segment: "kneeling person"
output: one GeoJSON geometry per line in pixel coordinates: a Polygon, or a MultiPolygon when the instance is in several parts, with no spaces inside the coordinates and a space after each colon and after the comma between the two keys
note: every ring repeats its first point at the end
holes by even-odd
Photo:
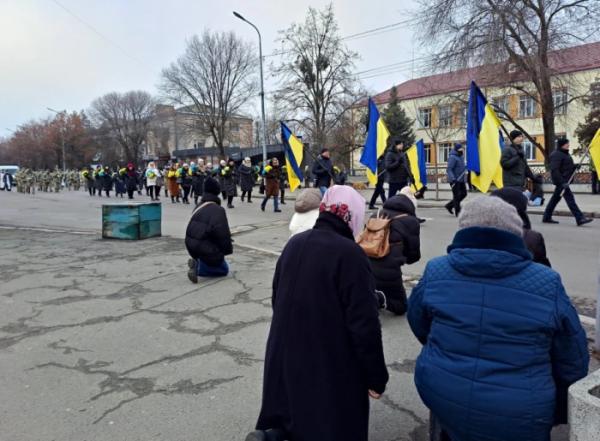
{"type": "Polygon", "coordinates": [[[197,283],[199,277],[219,277],[226,276],[230,270],[224,257],[233,253],[231,234],[225,210],[221,206],[221,202],[218,196],[221,190],[218,182],[212,178],[207,178],[204,183],[204,190],[200,205],[194,211],[186,231],[185,245],[191,257],[188,262],[189,269],[188,277],[193,283],[197,283]]]}

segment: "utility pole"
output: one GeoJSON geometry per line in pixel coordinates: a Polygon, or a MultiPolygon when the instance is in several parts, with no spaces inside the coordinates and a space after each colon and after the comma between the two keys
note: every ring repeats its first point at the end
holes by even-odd
{"type": "Polygon", "coordinates": [[[266,123],[265,112],[264,91],[263,68],[262,43],[262,38],[260,32],[256,26],[252,23],[246,19],[240,14],[234,11],[233,10],[233,15],[237,18],[245,22],[254,28],[258,34],[259,39],[260,79],[261,89],[260,93],[261,101],[262,131],[262,141],[263,159],[263,163],[266,164],[267,159],[266,136],[266,123]]]}
{"type": "MultiPolygon", "coordinates": [[[[66,151],[65,147],[64,130],[65,128],[63,124],[60,131],[61,135],[62,152],[63,174],[63,184],[64,182],[64,176],[66,172],[66,151]]],[[[47,111],[48,110],[57,114],[58,115],[63,115],[63,113],[66,117],[66,110],[60,111],[60,112],[51,108],[47,107],[47,111]]]]}

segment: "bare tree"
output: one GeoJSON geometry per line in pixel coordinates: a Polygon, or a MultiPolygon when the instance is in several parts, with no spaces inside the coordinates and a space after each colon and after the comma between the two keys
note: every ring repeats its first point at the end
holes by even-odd
{"type": "Polygon", "coordinates": [[[161,88],[164,94],[175,103],[189,107],[197,116],[197,123],[207,128],[221,156],[225,156],[224,148],[229,134],[229,120],[235,113],[240,112],[257,91],[257,83],[255,75],[258,60],[253,46],[243,41],[232,32],[212,33],[205,31],[201,37],[195,36],[189,40],[184,54],[169,67],[163,70],[161,88]]]}
{"type": "MultiPolygon", "coordinates": [[[[493,67],[492,75],[503,76],[513,88],[531,97],[540,105],[544,132],[544,147],[536,143],[546,158],[552,152],[555,140],[553,85],[554,72],[549,63],[552,51],[588,39],[596,30],[600,12],[600,2],[595,0],[420,0],[423,11],[419,20],[423,45],[434,45],[437,51],[433,63],[440,68],[453,68],[495,63],[503,63],[501,70],[498,65],[493,67]],[[534,88],[527,87],[527,83],[532,83],[534,88]]],[[[513,121],[509,115],[502,115],[513,121]]]]}
{"type": "Polygon", "coordinates": [[[281,33],[282,53],[286,55],[278,64],[273,66],[273,75],[279,79],[279,87],[275,95],[275,100],[286,105],[289,118],[300,123],[309,136],[313,146],[318,149],[326,144],[328,133],[339,121],[347,109],[347,103],[356,83],[351,74],[357,54],[349,50],[342,42],[332,4],[321,11],[309,7],[304,23],[296,23],[281,33]]]}
{"type": "Polygon", "coordinates": [[[136,162],[140,160],[140,149],[147,137],[155,110],[156,102],[149,93],[142,91],[131,91],[123,94],[115,92],[105,95],[95,100],[91,106],[90,115],[98,126],[103,126],[108,130],[110,135],[122,148],[128,162],[136,162]]]}

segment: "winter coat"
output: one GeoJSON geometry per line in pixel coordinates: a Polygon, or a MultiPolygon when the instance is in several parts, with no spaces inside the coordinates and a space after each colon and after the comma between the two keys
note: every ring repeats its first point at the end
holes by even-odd
{"type": "Polygon", "coordinates": [[[398,151],[394,148],[390,148],[385,157],[385,162],[388,178],[388,183],[393,184],[398,184],[405,187],[412,179],[408,157],[403,151],[398,151]]]}
{"type": "Polygon", "coordinates": [[[231,235],[225,210],[220,205],[220,199],[216,196],[205,192],[202,198],[202,203],[211,202],[201,208],[198,207],[194,212],[187,227],[186,232],[185,244],[189,254],[194,259],[198,259],[210,266],[218,266],[222,264],[225,256],[229,255],[233,252],[231,235]]]}
{"type": "Polygon", "coordinates": [[[191,170],[183,168],[182,167],[179,171],[178,169],[178,174],[179,182],[182,187],[191,187],[192,185],[192,174],[191,170]]]}
{"type": "Polygon", "coordinates": [[[113,186],[113,179],[110,173],[111,172],[104,172],[104,173],[101,177],[102,189],[106,191],[111,191],[113,186]]]}
{"type": "Polygon", "coordinates": [[[573,159],[569,151],[559,148],[551,153],[549,163],[553,185],[560,186],[568,183],[571,176],[575,171],[576,169],[573,159]]]}
{"type": "Polygon", "coordinates": [[[369,258],[376,283],[377,289],[383,291],[387,296],[394,297],[405,293],[403,285],[401,266],[405,264],[411,264],[420,260],[420,224],[415,215],[415,207],[408,197],[400,194],[389,199],[384,203],[382,213],[390,219],[390,254],[380,259],[369,258]]]}
{"type": "Polygon", "coordinates": [[[227,166],[221,169],[220,175],[221,181],[220,179],[221,189],[228,197],[236,196],[237,190],[235,172],[234,168],[230,167],[231,166],[227,166]]]}
{"type": "Polygon", "coordinates": [[[289,225],[289,229],[292,237],[293,236],[313,228],[319,216],[319,208],[307,212],[301,213],[297,212],[293,215],[289,225]]]}
{"type": "Polygon", "coordinates": [[[493,228],[471,227],[458,232],[446,256],[434,259],[428,263],[422,279],[413,291],[409,301],[408,321],[414,333],[424,346],[417,360],[415,374],[415,383],[422,399],[454,441],[548,441],[553,423],[565,423],[567,387],[587,374],[589,358],[585,333],[557,273],[546,267],[533,263],[521,237],[493,228]]]}
{"type": "Polygon", "coordinates": [[[169,169],[167,173],[167,185],[170,197],[179,197],[180,192],[179,185],[177,182],[178,179],[176,170],[169,169]]]}
{"type": "Polygon", "coordinates": [[[527,163],[522,145],[511,144],[504,147],[502,151],[500,163],[503,170],[503,187],[518,187],[524,190],[526,177],[532,174],[527,163]]]}
{"type": "Polygon", "coordinates": [[[315,187],[319,188],[322,187],[327,187],[327,188],[331,185],[331,181],[333,172],[333,165],[330,159],[319,156],[312,167],[312,174],[315,180],[315,187]]]}
{"type": "Polygon", "coordinates": [[[122,175],[115,175],[114,179],[115,187],[115,192],[118,194],[122,194],[126,193],[127,190],[125,182],[125,177],[122,175]]]}
{"type": "Polygon", "coordinates": [[[158,169],[154,168],[150,168],[146,170],[145,175],[147,186],[155,186],[157,185],[157,181],[160,175],[160,173],[158,169]]]}
{"type": "Polygon", "coordinates": [[[126,187],[127,191],[133,191],[137,190],[139,181],[138,180],[138,176],[135,170],[131,171],[126,171],[122,178],[126,187]]]}
{"type": "Polygon", "coordinates": [[[268,172],[266,168],[264,174],[265,180],[265,197],[278,197],[280,190],[280,179],[281,169],[278,167],[272,167],[268,172]]]}
{"type": "Polygon", "coordinates": [[[238,173],[240,180],[240,186],[242,192],[248,192],[253,190],[254,184],[254,172],[252,168],[245,165],[241,164],[238,169],[238,173]]]}
{"type": "Polygon", "coordinates": [[[536,231],[529,229],[524,229],[523,239],[524,239],[527,248],[533,256],[533,262],[541,264],[551,268],[551,264],[547,256],[546,251],[545,242],[544,238],[542,234],[536,231]]]}
{"type": "Polygon", "coordinates": [[[369,402],[368,389],[383,393],[388,380],[388,372],[385,364],[377,305],[374,295],[374,282],[366,255],[355,242],[350,228],[340,219],[329,213],[322,213],[313,229],[297,235],[290,239],[278,260],[273,281],[273,316],[266,350],[262,407],[257,425],[257,429],[283,428],[294,441],[368,441],[369,402]]]}
{"type": "Polygon", "coordinates": [[[382,185],[386,182],[387,172],[385,168],[386,167],[385,162],[385,155],[381,155],[383,156],[378,159],[377,166],[377,171],[378,175],[377,180],[377,185],[382,185]]]}
{"type": "Polygon", "coordinates": [[[466,182],[466,169],[464,157],[465,156],[459,155],[457,151],[453,149],[450,153],[448,158],[447,167],[447,179],[448,183],[454,183],[458,181],[463,183],[466,182]]]}
{"type": "Polygon", "coordinates": [[[201,169],[197,169],[192,172],[192,187],[195,195],[201,196],[203,193],[204,182],[207,176],[206,171],[202,171],[201,169]]]}

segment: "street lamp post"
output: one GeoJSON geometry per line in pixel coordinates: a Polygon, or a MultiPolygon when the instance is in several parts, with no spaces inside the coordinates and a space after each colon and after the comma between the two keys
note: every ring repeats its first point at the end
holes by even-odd
{"type": "MultiPolygon", "coordinates": [[[[64,131],[64,127],[61,127],[61,132],[60,130],[61,136],[62,152],[63,174],[63,178],[64,180],[64,175],[66,172],[66,153],[65,146],[64,131]]],[[[60,112],[51,108],[47,107],[48,110],[57,114],[58,115],[62,115],[64,112],[66,115],[66,110],[60,111],[60,112]]]]}
{"type": "Polygon", "coordinates": [[[260,72],[260,78],[261,90],[260,94],[261,100],[262,131],[262,141],[263,159],[263,163],[266,163],[267,159],[266,136],[266,123],[265,112],[264,91],[263,68],[262,43],[262,38],[259,30],[254,24],[247,20],[240,14],[234,11],[233,15],[239,19],[247,23],[255,29],[258,34],[259,40],[259,50],[260,72]]]}

